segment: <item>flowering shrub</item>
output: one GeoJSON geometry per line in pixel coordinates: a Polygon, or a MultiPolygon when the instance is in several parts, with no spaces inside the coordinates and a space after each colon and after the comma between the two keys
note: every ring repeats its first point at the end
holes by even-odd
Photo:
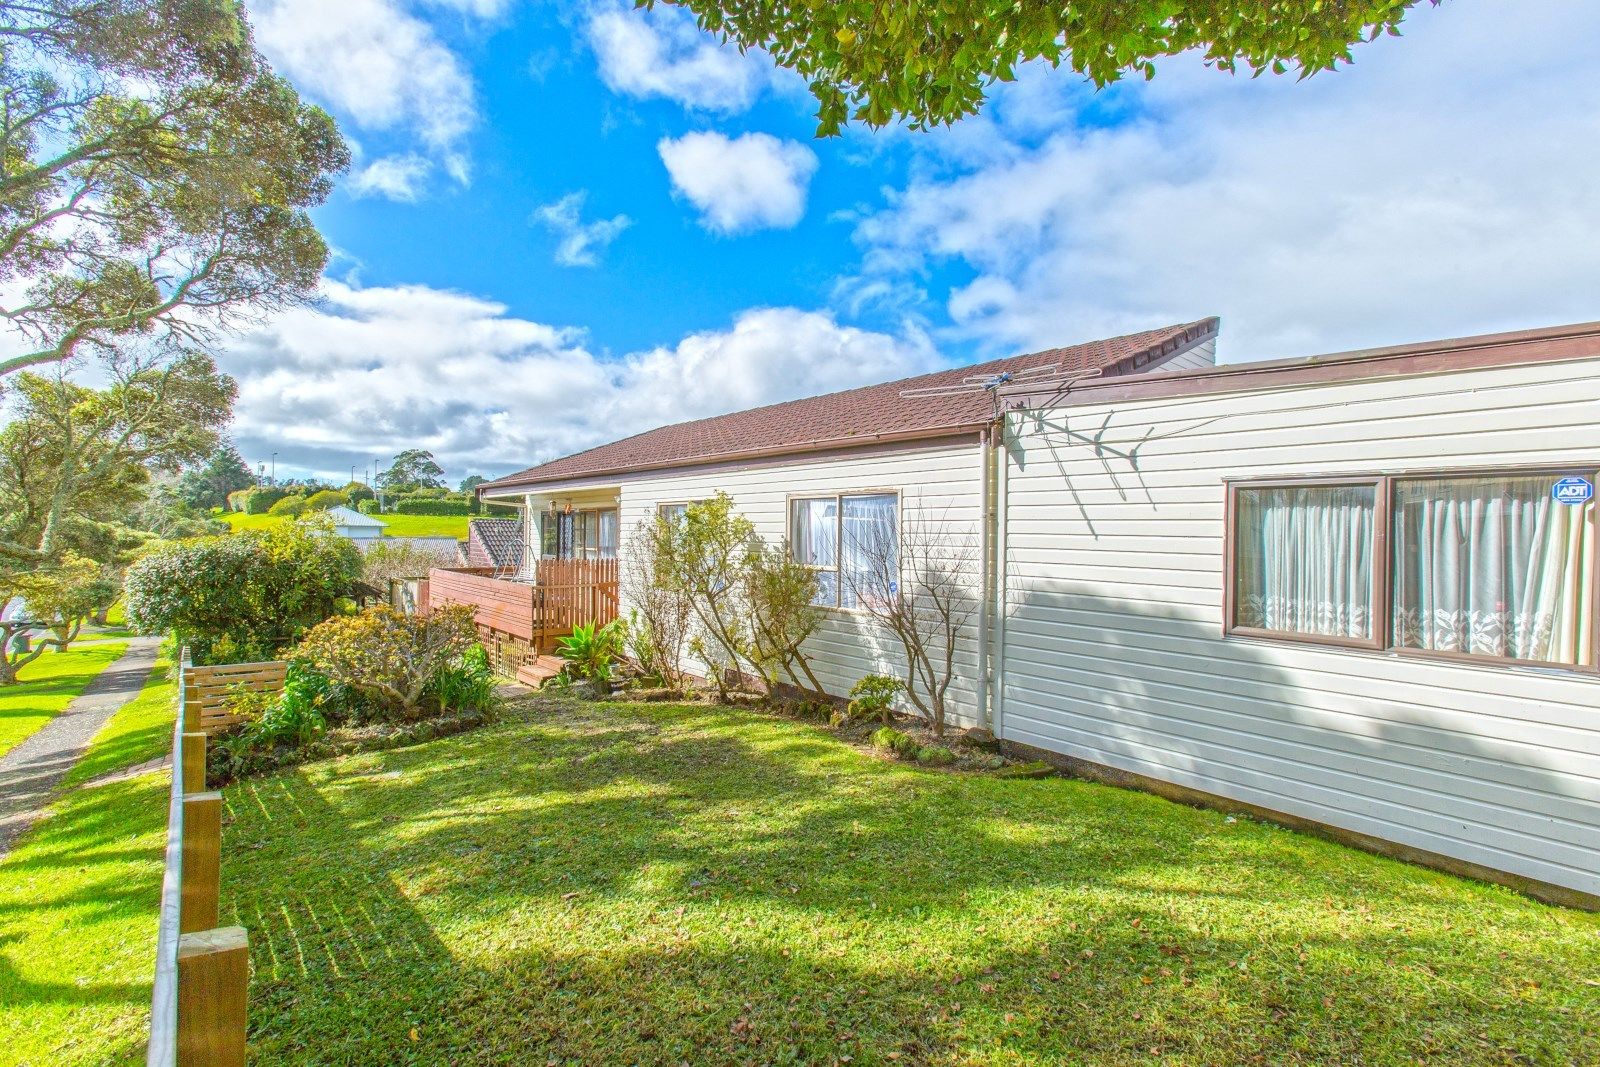
{"type": "Polygon", "coordinates": [[[313,628],[292,652],[291,658],[302,660],[335,682],[346,685],[389,714],[402,719],[416,719],[441,703],[436,688],[441,673],[458,666],[478,640],[471,607],[452,605],[433,610],[426,616],[407,616],[385,606],[372,607],[358,615],[331,618],[313,628]]]}

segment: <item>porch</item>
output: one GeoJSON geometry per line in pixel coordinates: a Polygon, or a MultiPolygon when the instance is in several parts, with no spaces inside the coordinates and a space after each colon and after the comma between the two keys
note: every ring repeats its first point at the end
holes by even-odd
{"type": "Polygon", "coordinates": [[[482,641],[497,672],[532,684],[554,675],[561,663],[552,655],[556,639],[569,635],[580,623],[603,625],[618,617],[619,565],[617,559],[538,559],[515,577],[496,577],[489,568],[437,568],[430,571],[426,592],[420,596],[427,609],[444,604],[460,604],[472,607],[482,641]]]}

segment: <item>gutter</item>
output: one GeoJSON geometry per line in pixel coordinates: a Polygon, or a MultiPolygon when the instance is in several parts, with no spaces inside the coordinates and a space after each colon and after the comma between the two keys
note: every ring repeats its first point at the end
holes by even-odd
{"type": "Polygon", "coordinates": [[[687,461],[678,459],[635,464],[561,476],[549,480],[527,479],[510,479],[480,484],[476,489],[481,499],[487,491],[513,494],[538,490],[548,487],[557,488],[573,482],[597,481],[636,473],[673,470],[692,470],[720,463],[813,454],[820,452],[926,440],[930,442],[971,435],[983,430],[983,422],[968,422],[871,435],[855,435],[819,440],[800,445],[773,446],[761,449],[733,450],[699,456],[687,461]]]}

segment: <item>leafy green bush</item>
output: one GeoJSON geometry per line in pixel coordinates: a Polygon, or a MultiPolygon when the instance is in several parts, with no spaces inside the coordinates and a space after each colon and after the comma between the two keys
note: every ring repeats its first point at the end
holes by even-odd
{"type": "Polygon", "coordinates": [[[246,491],[244,511],[248,514],[267,514],[272,506],[289,494],[281,488],[269,487],[260,487],[246,491]]]}
{"type": "Polygon", "coordinates": [[[441,668],[427,692],[437,703],[441,710],[487,708],[493,703],[496,681],[487,653],[481,645],[473,644],[456,661],[441,668]]]}
{"type": "Polygon", "coordinates": [[[368,515],[372,515],[380,513],[380,506],[376,499],[361,499],[357,505],[357,509],[361,514],[368,515]]]}
{"type": "Polygon", "coordinates": [[[949,765],[955,762],[956,758],[955,754],[948,749],[933,745],[927,745],[917,749],[915,757],[918,762],[926,765],[941,766],[949,765]]]}
{"type": "Polygon", "coordinates": [[[251,494],[258,491],[255,487],[248,487],[227,494],[227,510],[234,512],[246,512],[248,501],[251,494]]]}
{"type": "Polygon", "coordinates": [[[564,671],[574,678],[605,681],[611,677],[625,641],[625,627],[619,619],[598,627],[593,624],[581,624],[575,627],[572,634],[557,641],[556,654],[567,662],[564,671]]]}
{"type": "Polygon", "coordinates": [[[361,554],[349,540],[335,535],[325,523],[294,521],[266,529],[165,545],[132,565],[124,578],[129,623],[144,633],[172,633],[180,644],[189,644],[198,663],[237,662],[270,658],[312,626],[336,612],[352,592],[361,570],[361,554]]]}
{"type": "Polygon", "coordinates": [[[858,681],[850,691],[849,713],[852,718],[861,719],[876,717],[885,725],[889,725],[891,706],[895,697],[904,689],[904,684],[897,679],[882,675],[867,675],[858,681]]]}
{"type": "Polygon", "coordinates": [[[308,511],[324,511],[333,507],[346,505],[349,501],[343,492],[325,489],[317,492],[306,499],[305,506],[308,511]]]}
{"type": "Polygon", "coordinates": [[[302,496],[295,495],[285,497],[279,500],[268,509],[267,514],[273,516],[286,516],[297,517],[303,514],[307,509],[307,499],[302,496]]]}
{"type": "Polygon", "coordinates": [[[375,499],[375,495],[372,489],[363,483],[356,481],[351,481],[340,489],[346,500],[352,504],[375,499]]]}
{"type": "Polygon", "coordinates": [[[471,514],[471,509],[467,501],[453,500],[419,499],[411,496],[398,500],[393,511],[399,514],[410,515],[450,516],[465,516],[471,514]]]}
{"type": "Polygon", "coordinates": [[[336,682],[349,686],[383,715],[412,721],[439,707],[440,694],[435,690],[440,673],[457,666],[478,640],[472,607],[455,604],[434,609],[426,616],[407,616],[381,604],[357,615],[330,618],[311,629],[291,653],[336,682]]]}

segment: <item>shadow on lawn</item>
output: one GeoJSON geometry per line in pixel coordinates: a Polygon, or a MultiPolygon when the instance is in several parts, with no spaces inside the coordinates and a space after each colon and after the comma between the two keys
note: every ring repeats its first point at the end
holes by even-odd
{"type": "MultiPolygon", "coordinates": [[[[1550,971],[1550,962],[1508,950],[1491,967],[1505,979],[1493,1003],[1460,979],[1478,946],[1444,927],[1390,929],[1321,843],[1173,806],[1155,798],[1060,780],[1042,783],[963,778],[878,763],[801,726],[725,709],[684,706],[604,710],[568,705],[542,720],[312,769],[231,788],[225,883],[253,943],[252,1041],[257,1063],[821,1063],[848,1054],[855,1064],[994,1061],[1377,1062],[1419,1057],[1558,1062],[1584,1040],[1573,1009],[1518,994],[1515,976],[1550,971]]],[[[1382,900],[1415,919],[1452,893],[1435,875],[1384,882],[1382,900]]]]}

